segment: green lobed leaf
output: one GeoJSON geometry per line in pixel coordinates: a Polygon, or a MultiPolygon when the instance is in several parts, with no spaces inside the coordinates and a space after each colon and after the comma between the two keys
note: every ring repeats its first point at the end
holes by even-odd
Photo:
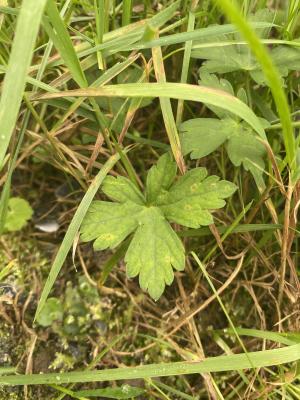
{"type": "Polygon", "coordinates": [[[20,230],[26,225],[27,221],[32,217],[33,211],[31,207],[28,202],[24,199],[16,197],[11,197],[8,202],[8,209],[5,223],[4,227],[4,231],[8,231],[11,232],[20,230]]]}
{"type": "Polygon", "coordinates": [[[181,124],[180,130],[181,130],[180,136],[182,144],[182,149],[184,156],[191,152],[191,159],[196,159],[204,157],[212,153],[228,139],[232,130],[231,120],[227,119],[219,120],[215,118],[197,118],[190,120],[188,120],[181,124]]]}
{"type": "Polygon", "coordinates": [[[101,250],[116,247],[133,232],[134,234],[125,256],[127,274],[130,279],[139,275],[139,282],[142,289],[149,292],[150,296],[156,300],[162,295],[166,285],[170,285],[174,278],[173,268],[179,271],[183,270],[185,265],[185,251],[182,243],[168,221],[194,228],[213,223],[211,212],[226,205],[224,199],[230,196],[236,189],[235,185],[226,181],[222,181],[216,176],[207,177],[207,172],[205,168],[197,168],[188,172],[174,183],[177,167],[170,154],[166,152],[149,171],[146,182],[146,197],[126,177],[106,177],[103,186],[103,191],[108,197],[117,202],[99,201],[94,201],[91,205],[81,226],[81,237],[84,242],[94,240],[94,250],[101,250]]]}
{"type": "Polygon", "coordinates": [[[144,197],[137,187],[129,180],[122,176],[114,177],[110,176],[105,179],[102,191],[111,199],[118,202],[122,203],[126,201],[131,201],[138,204],[145,204],[145,200],[144,197]]]}
{"type": "Polygon", "coordinates": [[[146,195],[147,201],[151,203],[157,199],[157,197],[165,191],[168,190],[175,178],[177,170],[177,166],[172,160],[170,153],[165,153],[158,161],[156,166],[153,166],[149,171],[147,176],[146,195]]]}
{"type": "MultiPolygon", "coordinates": [[[[226,148],[230,161],[236,166],[243,164],[244,168],[250,171],[259,187],[264,187],[264,182],[262,177],[265,164],[263,159],[266,153],[264,146],[250,126],[239,120],[230,113],[215,107],[210,107],[212,111],[216,113],[220,119],[212,118],[197,118],[183,122],[180,127],[180,137],[184,155],[191,153],[190,157],[193,159],[201,158],[208,155],[218,148],[222,144],[226,143],[226,148]]],[[[224,79],[219,80],[216,76],[205,73],[200,74],[201,80],[198,82],[203,85],[222,89],[232,93],[233,89],[230,83],[224,79]]],[[[245,92],[240,90],[237,94],[246,101],[247,97],[245,92]]]]}
{"type": "Polygon", "coordinates": [[[174,184],[168,193],[165,199],[166,205],[160,206],[167,219],[173,222],[192,228],[198,228],[202,226],[213,224],[212,210],[222,208],[225,204],[224,199],[230,196],[236,191],[237,187],[232,183],[227,181],[221,180],[216,176],[211,176],[207,177],[207,170],[204,168],[195,168],[187,173],[174,184]]]}
{"type": "MultiPolygon", "coordinates": [[[[248,72],[254,81],[262,85],[267,85],[267,81],[258,62],[247,45],[236,43],[243,39],[239,33],[226,33],[221,35],[206,39],[206,43],[210,41],[217,42],[225,42],[223,46],[197,48],[197,45],[203,42],[195,41],[192,44],[196,47],[192,50],[191,57],[205,60],[200,69],[202,72],[222,74],[239,71],[244,71],[248,72]],[[233,44],[225,44],[225,43],[232,40],[233,44]]],[[[269,49],[270,55],[279,72],[281,77],[286,77],[290,71],[297,71],[300,67],[300,54],[299,49],[284,45],[280,45],[269,49]]],[[[264,9],[257,12],[257,13],[248,17],[249,22],[251,22],[254,30],[258,37],[263,38],[268,38],[270,34],[270,27],[260,28],[255,28],[255,23],[263,20],[273,22],[275,17],[272,11],[264,9]]]]}
{"type": "Polygon", "coordinates": [[[109,248],[113,249],[117,246],[131,233],[135,230],[138,224],[137,216],[144,208],[132,202],[121,203],[117,203],[101,201],[94,201],[91,205],[81,227],[81,238],[84,242],[94,240],[94,250],[103,250],[109,248]]]}
{"type": "Polygon", "coordinates": [[[170,285],[174,278],[172,266],[177,270],[183,270],[185,265],[185,259],[184,248],[182,243],[165,218],[162,212],[158,207],[145,207],[145,208],[139,219],[139,226],[130,244],[125,257],[125,261],[127,265],[127,273],[128,277],[136,277],[139,273],[139,282],[142,289],[149,292],[150,296],[156,301],[162,294],[166,285],[170,285]]]}
{"type": "MultiPolygon", "coordinates": [[[[192,57],[206,60],[202,65],[201,70],[210,73],[225,73],[243,70],[251,72],[259,68],[259,66],[248,47],[244,45],[234,44],[220,47],[200,48],[192,50],[192,57]]],[[[257,35],[262,38],[268,38],[270,31],[270,26],[261,27],[256,23],[263,21],[273,23],[274,21],[274,12],[267,9],[262,9],[253,14],[249,14],[247,17],[257,35]]],[[[240,41],[242,39],[239,32],[233,32],[235,33],[224,34],[217,37],[207,39],[206,42],[212,40],[215,42],[219,41],[222,42],[230,40],[235,41],[240,41]]],[[[200,42],[194,42],[195,46],[200,42]]]]}

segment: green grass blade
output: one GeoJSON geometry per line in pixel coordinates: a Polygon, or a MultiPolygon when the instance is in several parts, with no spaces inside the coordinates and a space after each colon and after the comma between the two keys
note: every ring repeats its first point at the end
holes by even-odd
{"type": "MultiPolygon", "coordinates": [[[[175,44],[183,43],[189,41],[202,39],[207,37],[218,36],[226,34],[236,33],[237,29],[234,25],[230,24],[225,24],[223,25],[217,25],[199,29],[189,32],[176,33],[171,35],[167,35],[160,38],[149,41],[142,42],[142,41],[134,45],[128,46],[127,50],[138,50],[150,48],[158,46],[167,46],[175,44]]],[[[251,24],[252,27],[257,28],[266,28],[274,26],[274,24],[267,22],[256,22],[251,24]]]]}
{"type": "Polygon", "coordinates": [[[132,0],[123,0],[122,20],[122,26],[126,26],[126,25],[130,24],[131,17],[132,11],[132,0]]]}
{"type": "MultiPolygon", "coordinates": [[[[293,345],[300,342],[300,337],[296,341],[292,334],[286,333],[280,333],[269,331],[265,331],[253,329],[237,328],[236,329],[237,333],[242,336],[248,336],[265,339],[271,341],[287,345],[293,345]]],[[[225,329],[221,332],[228,334],[234,335],[233,329],[229,328],[225,329]]]]}
{"type": "Polygon", "coordinates": [[[266,140],[266,136],[263,128],[259,120],[252,110],[244,103],[237,98],[223,91],[211,88],[194,85],[178,83],[140,83],[138,84],[128,84],[110,85],[97,89],[92,88],[67,91],[58,93],[48,94],[39,97],[39,99],[50,99],[64,97],[141,97],[153,97],[170,98],[201,102],[220,107],[225,110],[229,111],[243,119],[260,135],[262,139],[266,140]]]}
{"type": "MultiPolygon", "coordinates": [[[[95,43],[97,44],[101,44],[103,43],[103,39],[105,23],[105,17],[109,18],[108,17],[108,16],[104,10],[105,10],[105,5],[104,0],[94,0],[95,19],[96,25],[96,30],[95,43]]],[[[104,63],[105,65],[101,51],[98,51],[97,54],[98,65],[99,69],[104,69],[104,63]]]]}
{"type": "Polygon", "coordinates": [[[92,182],[75,213],[73,218],[69,226],[53,263],[38,304],[37,310],[35,315],[35,319],[43,307],[57,277],[64,262],[72,246],[75,237],[79,229],[83,219],[93,199],[104,179],[109,172],[120,158],[120,157],[117,153],[109,158],[92,182]]]}
{"type": "MultiPolygon", "coordinates": [[[[181,149],[181,145],[173,113],[171,102],[169,98],[161,95],[160,100],[160,104],[165,126],[166,132],[168,136],[173,155],[179,168],[179,169],[183,175],[185,170],[185,166],[183,157],[181,149]]],[[[162,52],[160,47],[153,47],[152,50],[153,65],[157,82],[160,83],[166,83],[166,78],[163,60],[162,52]]]]}
{"type": "Polygon", "coordinates": [[[28,375],[6,376],[0,376],[0,385],[35,385],[59,383],[62,384],[80,382],[101,382],[119,380],[143,379],[166,376],[175,376],[189,374],[195,374],[213,372],[234,371],[255,368],[260,368],[279,365],[300,360],[300,344],[294,345],[276,349],[252,352],[245,354],[239,354],[207,358],[199,362],[181,362],[152,364],[133,367],[117,368],[93,371],[80,371],[64,373],[36,374],[28,375]]]}
{"type": "Polygon", "coordinates": [[[283,137],[288,163],[291,169],[294,170],[296,161],[296,152],[295,139],[291,122],[290,112],[288,102],[282,86],[282,82],[276,66],[273,64],[272,60],[265,47],[260,40],[251,26],[243,16],[235,2],[230,0],[216,0],[220,8],[224,11],[227,16],[237,27],[248,43],[253,53],[256,57],[268,81],[277,109],[282,125],[283,137]]]}
{"type": "Polygon", "coordinates": [[[177,396],[178,399],[191,400],[199,400],[197,396],[196,398],[192,396],[191,396],[176,389],[163,383],[159,380],[155,380],[155,384],[159,387],[177,396]]]}
{"type": "Polygon", "coordinates": [[[24,0],[18,17],[16,31],[8,66],[3,85],[0,103],[0,124],[1,128],[0,141],[0,170],[3,162],[9,143],[12,134],[16,123],[22,99],[26,81],[27,73],[31,61],[35,43],[46,0],[24,0]]]}
{"type": "MultiPolygon", "coordinates": [[[[273,230],[282,229],[282,224],[242,224],[234,227],[230,232],[230,234],[237,233],[241,233],[261,231],[266,231],[273,230]]],[[[180,237],[202,237],[212,235],[211,230],[207,227],[202,227],[199,229],[186,229],[179,232],[178,233],[180,237]]],[[[231,226],[225,226],[216,226],[216,228],[220,234],[226,233],[231,226]]]]}
{"type": "MultiPolygon", "coordinates": [[[[191,32],[185,32],[168,35],[155,40],[138,42],[143,36],[145,26],[148,21],[153,29],[157,28],[164,23],[167,22],[167,18],[173,16],[169,12],[166,15],[166,11],[173,11],[175,6],[179,4],[177,2],[168,8],[171,10],[166,9],[149,20],[140,21],[139,25],[131,24],[107,34],[103,38],[103,43],[93,47],[89,45],[82,48],[78,49],[78,57],[80,58],[94,53],[100,50],[110,50],[110,54],[116,53],[119,51],[128,51],[145,49],[160,46],[166,46],[204,38],[217,36],[225,34],[236,33],[238,29],[233,25],[229,24],[225,25],[219,25],[195,30],[191,32]]],[[[270,27],[274,26],[273,24],[256,22],[251,25],[257,28],[270,27]]]]}
{"type": "Polygon", "coordinates": [[[16,372],[16,368],[12,367],[1,367],[0,370],[0,376],[3,375],[7,374],[14,373],[16,372]]]}
{"type": "Polygon", "coordinates": [[[44,26],[52,41],[54,45],[60,53],[62,58],[69,69],[74,79],[80,87],[87,87],[87,82],[85,76],[83,72],[68,32],[64,22],[61,17],[54,0],[48,0],[46,8],[46,11],[49,18],[50,24],[44,19],[44,26]]]}
{"type": "MultiPolygon", "coordinates": [[[[189,41],[185,43],[185,46],[182,66],[181,77],[180,82],[183,83],[187,83],[188,74],[190,62],[192,46],[193,41],[189,41]]],[[[183,109],[184,101],[180,99],[178,102],[177,108],[176,121],[176,125],[178,126],[180,125],[182,121],[183,109]]],[[[191,12],[189,14],[188,22],[187,31],[190,32],[194,30],[195,22],[195,14],[191,12]]]]}
{"type": "Polygon", "coordinates": [[[99,285],[102,286],[104,285],[109,275],[114,267],[125,255],[129,245],[129,241],[127,239],[126,241],[122,243],[112,256],[105,262],[102,268],[101,274],[100,278],[98,282],[99,285]]]}
{"type": "Polygon", "coordinates": [[[0,270],[0,282],[7,276],[11,273],[12,269],[16,266],[15,260],[11,260],[13,261],[10,261],[8,265],[7,265],[3,268],[0,270]]]}

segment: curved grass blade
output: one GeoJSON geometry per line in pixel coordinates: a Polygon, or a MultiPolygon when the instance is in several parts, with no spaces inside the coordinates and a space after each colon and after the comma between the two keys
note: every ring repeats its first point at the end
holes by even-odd
{"type": "Polygon", "coordinates": [[[252,110],[244,103],[237,98],[223,91],[212,88],[180,83],[139,83],[137,84],[126,84],[110,85],[100,88],[94,88],[80,89],[55,93],[50,93],[39,97],[40,100],[45,99],[50,99],[64,97],[141,97],[167,97],[171,98],[201,102],[216,106],[231,112],[243,119],[256,131],[263,140],[267,140],[264,130],[259,120],[252,110]]]}
{"type": "Polygon", "coordinates": [[[48,296],[57,277],[70,249],[71,249],[74,239],[79,229],[83,219],[93,199],[104,179],[109,172],[120,158],[120,154],[115,154],[109,158],[92,182],[75,213],[75,214],[68,228],[54,261],[42,292],[34,319],[35,319],[43,307],[48,296]]]}
{"type": "Polygon", "coordinates": [[[253,352],[249,352],[247,354],[237,354],[225,356],[220,356],[207,358],[199,362],[181,362],[154,364],[145,365],[134,367],[116,368],[103,370],[87,371],[80,371],[56,374],[58,373],[42,374],[7,376],[0,376],[0,385],[26,385],[59,384],[82,382],[101,382],[119,380],[143,379],[166,376],[173,376],[214,372],[233,371],[256,368],[260,368],[279,365],[300,360],[300,344],[294,345],[276,349],[253,352]]]}
{"type": "Polygon", "coordinates": [[[21,104],[27,76],[28,69],[31,61],[35,43],[46,0],[24,0],[18,18],[15,36],[12,47],[10,58],[2,89],[2,93],[0,103],[0,124],[1,128],[0,141],[0,171],[2,166],[3,162],[9,143],[12,134],[17,120],[19,109],[21,104]]]}

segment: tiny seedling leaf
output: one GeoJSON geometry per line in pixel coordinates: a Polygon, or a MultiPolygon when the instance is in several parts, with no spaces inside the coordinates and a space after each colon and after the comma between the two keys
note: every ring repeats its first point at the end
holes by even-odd
{"type": "Polygon", "coordinates": [[[51,326],[54,321],[61,321],[63,317],[63,306],[61,302],[58,298],[48,298],[44,306],[41,311],[38,315],[36,320],[38,324],[44,327],[46,327],[51,326]]]}
{"type": "Polygon", "coordinates": [[[144,196],[126,177],[106,177],[103,186],[103,192],[115,202],[103,201],[94,201],[91,205],[82,224],[81,231],[81,237],[84,242],[94,240],[94,250],[101,250],[116,247],[133,232],[133,236],[125,256],[127,275],[131,278],[139,275],[139,282],[142,289],[149,292],[150,296],[156,300],[162,295],[166,285],[170,285],[174,278],[173,268],[179,271],[184,270],[185,260],[185,252],[183,244],[169,223],[174,222],[188,227],[195,228],[213,223],[212,211],[225,205],[224,199],[230,196],[236,189],[235,185],[226,181],[220,181],[217,176],[207,177],[207,172],[205,168],[197,168],[190,171],[176,180],[177,167],[170,154],[166,152],[148,172],[146,183],[146,188],[144,196]]]}
{"type": "Polygon", "coordinates": [[[32,217],[33,211],[31,207],[28,202],[24,199],[16,197],[11,197],[8,202],[8,208],[5,222],[4,227],[4,231],[8,231],[11,232],[20,230],[26,225],[27,221],[32,217]]]}

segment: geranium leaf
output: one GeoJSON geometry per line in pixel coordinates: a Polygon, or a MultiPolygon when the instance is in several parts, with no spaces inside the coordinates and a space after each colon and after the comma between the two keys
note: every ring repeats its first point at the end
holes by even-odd
{"type": "Polygon", "coordinates": [[[160,297],[166,286],[172,284],[174,277],[173,269],[183,271],[185,264],[185,251],[182,243],[168,221],[195,228],[213,223],[212,210],[220,208],[226,205],[224,199],[230,196],[236,189],[235,185],[226,181],[220,181],[218,177],[214,176],[207,177],[207,172],[205,168],[196,168],[188,172],[174,183],[177,167],[170,154],[166,152],[148,172],[145,198],[140,192],[127,178],[121,177],[116,178],[107,177],[103,185],[103,192],[110,198],[118,202],[94,201],[91,205],[82,224],[81,231],[81,237],[84,242],[94,240],[94,250],[100,250],[117,247],[127,236],[134,232],[134,234],[125,256],[127,275],[131,278],[138,276],[141,288],[149,293],[152,298],[156,300],[160,297]]]}
{"type": "MultiPolygon", "coordinates": [[[[264,163],[263,159],[266,153],[265,148],[263,144],[249,125],[238,119],[228,112],[223,111],[215,107],[210,107],[212,111],[216,113],[220,119],[212,118],[198,118],[183,122],[180,127],[180,138],[184,155],[190,153],[191,159],[197,159],[208,155],[225,142],[229,158],[235,166],[243,165],[245,169],[250,171],[254,178],[258,187],[263,188],[264,184],[263,177],[264,163]]],[[[200,75],[201,80],[198,82],[204,86],[211,85],[216,88],[221,88],[231,93],[233,90],[231,84],[226,79],[219,79],[214,75],[202,72],[200,75]]],[[[245,90],[239,90],[239,96],[247,102],[247,96],[245,90]]]]}
{"type": "Polygon", "coordinates": [[[160,194],[168,189],[171,185],[175,178],[177,169],[176,163],[173,161],[170,153],[166,153],[162,156],[161,156],[156,165],[152,166],[148,173],[147,177],[146,188],[146,197],[148,202],[151,203],[155,201],[160,194]]]}
{"type": "Polygon", "coordinates": [[[210,154],[226,141],[231,132],[231,120],[227,119],[220,120],[215,118],[197,118],[183,122],[180,127],[180,137],[182,145],[182,150],[184,155],[191,153],[191,159],[195,159],[204,157],[210,154]]]}
{"type": "Polygon", "coordinates": [[[81,237],[84,242],[94,240],[94,250],[103,250],[107,248],[114,248],[118,245],[131,233],[136,229],[138,222],[135,216],[141,211],[143,207],[132,202],[122,203],[118,203],[99,201],[93,201],[82,224],[81,231],[81,237]]]}
{"type": "MultiPolygon", "coordinates": [[[[220,35],[216,37],[206,38],[205,46],[201,47],[202,41],[194,41],[191,56],[200,59],[205,60],[202,64],[200,71],[212,74],[216,73],[223,74],[239,71],[244,71],[248,72],[254,81],[262,85],[267,85],[267,82],[259,64],[246,44],[235,44],[235,42],[245,41],[244,38],[238,33],[220,35]],[[223,45],[207,47],[209,41],[215,43],[223,43],[223,45]]],[[[280,45],[272,47],[269,51],[272,59],[282,77],[286,77],[290,71],[297,71],[300,67],[300,53],[297,47],[292,47],[292,45],[280,45]]],[[[273,23],[275,18],[274,12],[267,9],[264,9],[248,16],[248,20],[252,22],[263,21],[273,23]]],[[[259,37],[267,40],[270,36],[270,27],[262,29],[254,28],[254,30],[259,37]]]]}
{"type": "Polygon", "coordinates": [[[129,201],[139,204],[144,204],[145,202],[144,197],[137,187],[128,179],[122,176],[114,177],[108,176],[105,180],[103,186],[103,192],[111,199],[117,201],[121,203],[129,201]]]}
{"type": "Polygon", "coordinates": [[[199,228],[200,226],[212,224],[214,220],[210,212],[214,209],[219,209],[225,205],[224,199],[232,195],[237,188],[233,183],[226,181],[220,181],[219,177],[215,176],[211,176],[207,177],[207,172],[205,168],[195,168],[187,173],[182,177],[178,181],[170,190],[166,199],[166,205],[160,206],[165,215],[171,222],[175,222],[182,225],[193,228],[199,228]]]}
{"type": "MultiPolygon", "coordinates": [[[[211,74],[217,73],[222,74],[239,71],[247,71],[255,82],[262,85],[267,85],[267,82],[258,62],[252,54],[247,46],[243,45],[237,45],[234,44],[221,47],[197,49],[192,51],[192,57],[205,60],[200,69],[201,72],[205,72],[211,74]]],[[[281,45],[270,50],[271,57],[279,72],[281,77],[286,77],[290,71],[299,70],[300,66],[300,56],[298,48],[294,48],[290,46],[281,45]]],[[[218,41],[228,41],[228,38],[219,38],[218,41]]]]}
{"type": "Polygon", "coordinates": [[[172,266],[177,270],[184,270],[185,257],[184,248],[180,240],[167,221],[159,208],[155,207],[149,207],[144,210],[140,223],[127,252],[125,259],[127,266],[127,274],[130,278],[139,275],[139,282],[142,289],[147,290],[152,298],[156,300],[160,297],[164,290],[166,284],[170,286],[174,277],[172,266]]]}

